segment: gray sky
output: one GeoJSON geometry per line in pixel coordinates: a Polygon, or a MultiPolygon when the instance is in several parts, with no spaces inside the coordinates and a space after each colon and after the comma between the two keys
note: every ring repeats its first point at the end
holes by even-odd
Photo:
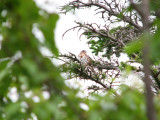
{"type": "Polygon", "coordinates": [[[83,49],[87,50],[88,54],[92,55],[91,54],[91,50],[88,47],[87,43],[87,39],[83,36],[82,36],[80,41],[79,36],[81,32],[82,34],[82,31],[81,30],[78,34],[77,31],[78,30],[72,31],[68,31],[70,32],[66,33],[63,39],[62,38],[63,33],[67,30],[75,26],[76,24],[73,22],[76,21],[92,23],[104,24],[104,22],[101,18],[100,20],[100,16],[94,16],[95,13],[94,13],[93,9],[87,9],[76,10],[74,15],[71,13],[67,13],[67,15],[61,14],[59,14],[59,9],[60,11],[59,7],[72,0],[34,0],[37,1],[38,6],[39,6],[44,9],[51,13],[56,12],[58,13],[60,17],[60,18],[57,23],[57,26],[55,32],[55,38],[58,49],[59,47],[60,52],[64,53],[71,52],[77,55],[83,49]]]}

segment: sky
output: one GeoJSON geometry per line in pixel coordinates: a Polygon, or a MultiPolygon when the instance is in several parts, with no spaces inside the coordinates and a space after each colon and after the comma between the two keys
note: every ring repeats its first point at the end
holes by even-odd
{"type": "MultiPolygon", "coordinates": [[[[74,21],[89,23],[97,23],[98,25],[102,25],[102,26],[106,24],[103,19],[102,19],[100,14],[95,15],[94,8],[93,9],[89,8],[88,10],[88,8],[77,10],[76,10],[74,14],[70,12],[65,15],[65,14],[60,13],[60,7],[64,5],[70,1],[74,1],[72,0],[35,0],[38,6],[43,9],[50,13],[54,13],[55,11],[58,15],[59,13],[59,18],[55,31],[55,38],[56,44],[58,48],[61,53],[66,53],[70,52],[75,54],[77,55],[79,54],[81,50],[87,50],[87,52],[92,58],[92,52],[89,48],[88,44],[87,43],[87,39],[83,35],[80,39],[79,37],[83,31],[77,32],[79,30],[72,30],[66,33],[62,39],[62,37],[65,32],[69,29],[77,25],[75,23],[74,21]]],[[[124,57],[127,59],[127,57],[123,56],[121,60],[122,62],[124,59],[124,57]]],[[[114,27],[119,25],[119,23],[115,23],[114,26],[114,27]]],[[[40,35],[40,39],[44,36],[40,35]]],[[[87,0],[82,0],[85,1],[87,0]]]]}
{"type": "Polygon", "coordinates": [[[59,14],[60,18],[57,23],[56,29],[55,32],[55,39],[57,46],[58,47],[60,52],[64,53],[71,52],[77,55],[81,52],[80,51],[84,49],[87,50],[88,54],[92,55],[91,54],[91,51],[88,46],[87,44],[87,40],[83,35],[80,40],[79,38],[79,34],[83,32],[81,30],[78,34],[77,31],[78,30],[72,31],[67,32],[63,38],[62,37],[66,30],[67,30],[75,26],[76,24],[73,22],[76,21],[82,22],[93,23],[104,24],[104,21],[101,19],[98,18],[100,17],[99,15],[95,16],[93,10],[94,9],[85,9],[77,10],[76,9],[75,14],[71,13],[63,14],[59,13],[60,11],[60,6],[64,5],[65,4],[72,0],[40,0],[42,1],[36,0],[38,5],[39,6],[44,9],[51,13],[55,12],[59,14]],[[47,5],[45,1],[48,1],[48,3],[47,5]],[[48,5],[49,3],[49,7],[48,5]]]}

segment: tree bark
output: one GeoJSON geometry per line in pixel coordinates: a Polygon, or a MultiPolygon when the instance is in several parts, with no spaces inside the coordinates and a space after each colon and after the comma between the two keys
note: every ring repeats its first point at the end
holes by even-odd
{"type": "Polygon", "coordinates": [[[145,76],[144,77],[144,81],[146,89],[146,99],[147,111],[147,115],[149,120],[156,120],[154,105],[153,100],[153,94],[151,88],[151,86],[152,82],[151,84],[150,73],[151,75],[150,66],[150,62],[149,55],[150,49],[149,51],[150,40],[148,34],[149,36],[149,22],[150,24],[149,17],[149,13],[150,15],[149,8],[149,0],[142,0],[142,10],[141,8],[142,16],[141,14],[143,25],[144,38],[143,41],[144,44],[143,49],[143,60],[144,72],[145,76]]]}

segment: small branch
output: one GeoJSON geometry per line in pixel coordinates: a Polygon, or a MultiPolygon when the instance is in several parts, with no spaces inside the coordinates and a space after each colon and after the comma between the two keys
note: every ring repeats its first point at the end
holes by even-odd
{"type": "Polygon", "coordinates": [[[106,85],[99,80],[92,78],[94,77],[88,76],[84,71],[83,73],[86,77],[86,78],[90,79],[90,80],[95,82],[99,84],[104,87],[104,88],[109,89],[109,86],[106,85]]]}
{"type": "Polygon", "coordinates": [[[73,27],[67,30],[63,33],[62,38],[62,40],[64,36],[68,31],[73,30],[74,30],[80,26],[76,26],[74,27],[73,27]]]}
{"type": "Polygon", "coordinates": [[[71,60],[74,62],[76,62],[81,63],[77,57],[75,56],[77,55],[72,54],[74,53],[69,52],[70,55],[65,55],[67,54],[61,55],[63,54],[59,55],[59,57],[63,57],[71,60]]]}
{"type": "Polygon", "coordinates": [[[107,66],[101,65],[97,65],[95,66],[99,69],[101,69],[114,70],[118,70],[120,68],[117,66],[107,66]]]}
{"type": "MultiPolygon", "coordinates": [[[[112,9],[110,4],[106,1],[105,0],[106,4],[104,5],[100,3],[93,2],[85,3],[81,1],[77,0],[72,2],[68,5],[72,5],[76,7],[77,8],[81,7],[94,6],[99,7],[99,9],[104,9],[107,13],[108,11],[109,15],[113,15],[113,16],[117,17],[121,14],[120,13],[112,9]],[[78,4],[75,4],[76,3],[78,4]]],[[[122,20],[128,23],[136,28],[141,31],[142,29],[142,27],[134,22],[130,17],[123,15],[122,16],[122,20]]]]}
{"type": "Polygon", "coordinates": [[[158,9],[155,13],[155,17],[156,15],[159,19],[160,17],[160,9],[158,9]]]}
{"type": "Polygon", "coordinates": [[[153,77],[157,85],[159,90],[160,90],[160,79],[159,81],[158,76],[160,71],[156,73],[152,70],[151,71],[152,77],[153,77]]]}

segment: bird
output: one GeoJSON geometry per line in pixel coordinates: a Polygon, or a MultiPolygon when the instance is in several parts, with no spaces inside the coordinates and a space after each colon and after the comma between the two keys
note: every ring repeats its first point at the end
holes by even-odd
{"type": "Polygon", "coordinates": [[[87,66],[91,65],[91,58],[87,55],[87,51],[86,50],[82,50],[78,56],[79,59],[82,64],[82,65],[87,66]]]}

